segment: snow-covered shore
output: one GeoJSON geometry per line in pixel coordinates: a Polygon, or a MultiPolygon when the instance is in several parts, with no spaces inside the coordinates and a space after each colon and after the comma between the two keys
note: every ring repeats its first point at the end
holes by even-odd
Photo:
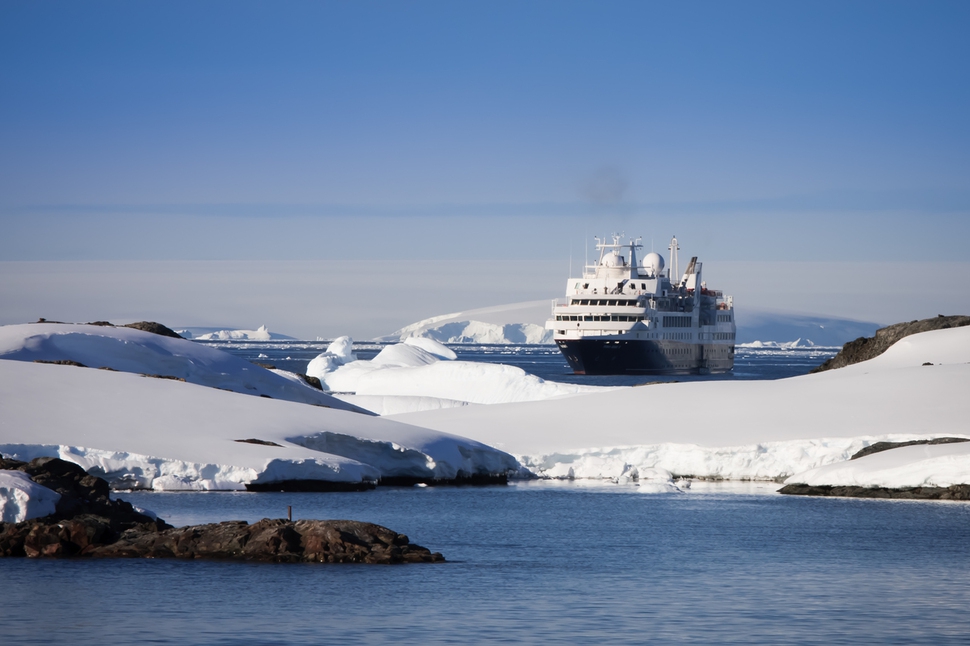
{"type": "Polygon", "coordinates": [[[374,482],[383,477],[450,479],[477,474],[501,474],[519,467],[511,456],[465,438],[352,412],[245,395],[178,381],[154,379],[127,373],[12,361],[0,361],[0,453],[23,461],[50,454],[73,462],[123,488],[140,487],[161,490],[244,489],[246,485],[291,480],[318,480],[346,483],[374,482]],[[264,445],[238,441],[256,439],[264,445]]]}
{"type": "MultiPolygon", "coordinates": [[[[876,359],[837,370],[776,381],[671,383],[613,390],[562,399],[435,410],[396,415],[391,418],[443,431],[462,429],[463,433],[519,456],[523,464],[542,476],[586,478],[622,478],[656,469],[700,477],[742,479],[781,479],[797,473],[847,460],[856,451],[877,441],[946,436],[970,437],[966,422],[970,415],[970,328],[933,331],[905,338],[876,359]]],[[[970,461],[965,461],[963,478],[970,482],[970,461]]]]}
{"type": "Polygon", "coordinates": [[[940,437],[970,437],[965,421],[970,414],[970,328],[939,330],[906,337],[877,358],[837,370],[776,381],[701,381],[603,389],[547,382],[505,366],[459,362],[449,349],[426,337],[389,346],[372,361],[356,361],[349,338],[337,341],[308,367],[328,388],[352,390],[342,398],[379,413],[412,411],[378,418],[357,413],[219,390],[227,382],[241,392],[264,394],[270,376],[302,392],[323,393],[210,348],[132,330],[29,325],[0,328],[0,355],[21,361],[0,361],[0,452],[24,460],[54,454],[125,486],[170,489],[240,489],[249,484],[307,479],[357,483],[392,477],[435,479],[514,472],[522,466],[543,477],[633,480],[671,491],[676,477],[779,480],[809,484],[905,487],[970,483],[970,444],[892,450],[847,463],[849,457],[874,442],[940,437]],[[33,358],[66,359],[140,373],[186,375],[188,383],[72,366],[26,363],[33,358]]]}

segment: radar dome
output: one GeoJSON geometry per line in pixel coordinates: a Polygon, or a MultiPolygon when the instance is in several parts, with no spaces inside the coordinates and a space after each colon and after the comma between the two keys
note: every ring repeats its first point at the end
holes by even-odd
{"type": "Polygon", "coordinates": [[[650,252],[644,256],[641,266],[646,274],[650,276],[658,276],[663,270],[665,266],[664,260],[662,256],[655,252],[650,252]]]}
{"type": "Polygon", "coordinates": [[[620,255],[615,252],[609,252],[603,256],[601,265],[605,267],[617,267],[625,265],[625,259],[620,255]]]}

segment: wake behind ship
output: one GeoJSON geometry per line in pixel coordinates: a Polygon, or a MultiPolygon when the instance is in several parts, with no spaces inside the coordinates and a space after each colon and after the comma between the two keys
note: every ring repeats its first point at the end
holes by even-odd
{"type": "Polygon", "coordinates": [[[565,303],[556,303],[545,328],[554,330],[554,339],[575,374],[594,375],[623,374],[706,374],[733,370],[736,332],[732,297],[708,288],[702,278],[702,264],[693,256],[682,276],[678,278],[677,239],[673,238],[670,245],[672,268],[665,269],[664,258],[652,251],[638,262],[637,251],[643,247],[637,240],[621,245],[619,236],[613,236],[612,244],[596,239],[600,258],[595,265],[585,265],[581,278],[568,279],[565,303]]]}

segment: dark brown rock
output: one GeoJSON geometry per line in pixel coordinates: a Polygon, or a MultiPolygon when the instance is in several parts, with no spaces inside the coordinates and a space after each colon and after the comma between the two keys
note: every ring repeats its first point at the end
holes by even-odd
{"type": "Polygon", "coordinates": [[[244,560],[278,562],[383,563],[444,562],[442,555],[410,543],[407,537],[382,526],[357,521],[337,520],[300,520],[264,519],[251,525],[242,520],[177,528],[139,513],[127,502],[110,499],[107,482],[88,474],[77,465],[55,458],[39,458],[28,463],[0,457],[0,469],[25,471],[36,482],[62,494],[54,515],[18,523],[0,523],[0,556],[25,556],[35,558],[89,557],[128,557],[244,560]]]}
{"type": "Polygon", "coordinates": [[[318,377],[306,375],[307,374],[298,373],[298,376],[302,378],[307,384],[319,390],[323,390],[322,383],[318,377]]]}
{"type": "Polygon", "coordinates": [[[839,368],[871,359],[883,353],[891,346],[899,340],[913,334],[941,329],[970,325],[970,316],[940,316],[934,318],[895,324],[877,330],[874,337],[861,337],[853,341],[846,343],[838,354],[811,371],[813,373],[839,368]]]}
{"type": "Polygon", "coordinates": [[[48,360],[36,359],[32,362],[42,364],[65,365],[86,368],[87,366],[83,364],[76,361],[63,359],[61,360],[48,360]]]}
{"type": "MultiPolygon", "coordinates": [[[[440,562],[444,560],[440,554],[410,543],[407,537],[381,526],[357,521],[327,520],[302,520],[294,522],[281,519],[264,519],[251,525],[243,521],[235,521],[177,528],[156,532],[128,531],[115,542],[94,548],[83,554],[95,557],[130,557],[244,560],[278,562],[361,563],[389,564],[415,562],[440,562]]],[[[38,556],[54,556],[58,554],[41,551],[38,556]]]]}
{"type": "Polygon", "coordinates": [[[946,488],[940,487],[889,488],[879,487],[844,486],[814,486],[802,484],[791,484],[779,489],[780,494],[794,495],[896,499],[947,500],[965,501],[970,500],[970,485],[966,484],[954,485],[946,488]]]}
{"type": "Polygon", "coordinates": [[[126,327],[140,330],[168,337],[181,339],[182,337],[173,330],[164,325],[156,322],[146,321],[141,321],[124,325],[123,327],[126,327]]]}
{"type": "Polygon", "coordinates": [[[922,440],[916,440],[900,442],[876,442],[869,446],[864,448],[852,455],[849,459],[853,460],[884,451],[905,446],[920,445],[930,445],[954,443],[966,442],[970,440],[966,438],[944,437],[922,440]]]}

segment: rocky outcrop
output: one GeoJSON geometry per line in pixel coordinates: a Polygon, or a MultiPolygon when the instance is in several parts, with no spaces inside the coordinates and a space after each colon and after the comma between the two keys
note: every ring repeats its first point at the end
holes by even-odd
{"type": "Polygon", "coordinates": [[[444,561],[443,557],[422,547],[410,544],[408,537],[376,524],[345,520],[306,520],[264,519],[251,525],[243,521],[236,521],[185,527],[156,532],[129,531],[113,543],[93,550],[90,555],[94,557],[128,557],[210,559],[228,559],[279,562],[363,563],[385,564],[444,561]]]}
{"type": "Polygon", "coordinates": [[[953,437],[943,437],[924,440],[916,440],[900,442],[891,442],[883,441],[874,443],[864,448],[852,455],[849,459],[854,460],[876,453],[900,447],[916,445],[933,445],[940,444],[957,443],[970,441],[970,439],[953,437]]]}
{"type": "Polygon", "coordinates": [[[811,371],[815,373],[843,367],[871,359],[883,353],[891,346],[899,340],[913,334],[930,331],[970,325],[970,316],[940,316],[934,318],[895,324],[877,330],[874,337],[861,337],[845,344],[839,353],[811,371]]]}
{"type": "Polygon", "coordinates": [[[279,562],[360,563],[407,563],[444,561],[442,555],[410,543],[407,536],[375,524],[345,520],[301,520],[265,519],[251,525],[242,520],[177,528],[140,512],[124,501],[109,499],[107,481],[88,474],[79,466],[56,458],[40,458],[28,463],[0,458],[0,469],[24,471],[36,482],[61,494],[55,514],[19,523],[0,523],[0,556],[109,558],[118,557],[221,559],[279,562]]]}
{"type": "MultiPolygon", "coordinates": [[[[143,321],[118,326],[108,321],[93,321],[85,324],[88,325],[107,327],[127,327],[173,338],[183,338],[173,330],[157,322],[143,321]]],[[[40,318],[35,323],[45,323],[64,324],[64,322],[58,321],[50,321],[44,318],[40,318]]]]}
{"type": "Polygon", "coordinates": [[[946,488],[940,487],[889,488],[879,487],[845,486],[832,486],[828,485],[816,486],[801,484],[791,484],[780,489],[779,493],[793,495],[848,497],[892,499],[956,500],[965,501],[970,499],[970,485],[964,484],[954,485],[946,488]]]}
{"type": "Polygon", "coordinates": [[[183,338],[173,330],[157,322],[145,321],[141,321],[124,325],[122,326],[173,338],[183,338]]]}
{"type": "Polygon", "coordinates": [[[78,465],[55,458],[38,458],[28,463],[0,458],[0,469],[22,471],[38,484],[53,490],[61,495],[53,515],[18,523],[0,523],[0,556],[72,556],[88,553],[98,545],[115,541],[127,530],[156,531],[169,528],[169,525],[137,511],[128,502],[110,499],[108,483],[104,480],[88,474],[78,465]]]}

